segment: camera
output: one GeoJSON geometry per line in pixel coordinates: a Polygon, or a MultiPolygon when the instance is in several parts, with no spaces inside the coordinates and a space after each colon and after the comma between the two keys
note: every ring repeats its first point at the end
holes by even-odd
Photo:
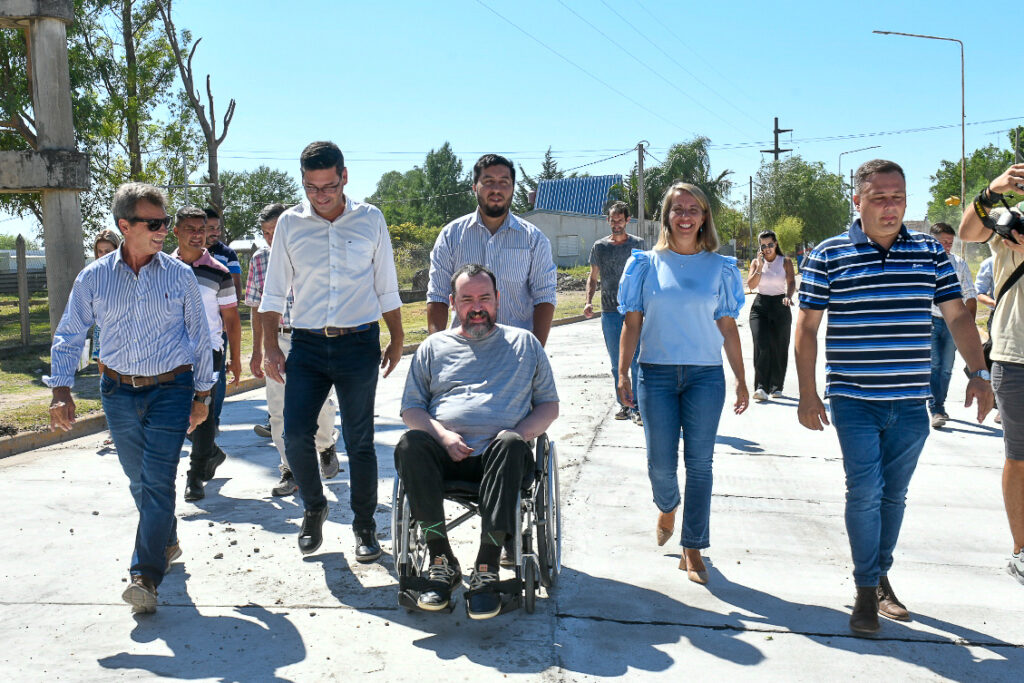
{"type": "Polygon", "coordinates": [[[1015,243],[1018,243],[1012,234],[1012,230],[1016,230],[1020,233],[1024,234],[1024,219],[1016,210],[1010,209],[1000,215],[992,228],[998,235],[1015,243]]]}

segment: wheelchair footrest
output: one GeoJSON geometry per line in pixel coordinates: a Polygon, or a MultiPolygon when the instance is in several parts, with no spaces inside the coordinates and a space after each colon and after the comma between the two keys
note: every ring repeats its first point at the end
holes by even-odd
{"type": "Polygon", "coordinates": [[[501,581],[482,588],[465,591],[464,598],[468,607],[469,601],[472,596],[479,593],[494,592],[499,594],[501,601],[501,610],[499,614],[503,614],[520,608],[522,604],[523,581],[518,578],[513,578],[501,581]]]}

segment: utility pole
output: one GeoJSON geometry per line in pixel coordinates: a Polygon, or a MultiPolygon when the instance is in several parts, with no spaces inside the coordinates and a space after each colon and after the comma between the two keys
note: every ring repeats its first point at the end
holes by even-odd
{"type": "Polygon", "coordinates": [[[648,238],[645,226],[645,208],[644,175],[644,148],[645,144],[649,144],[646,140],[638,142],[636,147],[638,154],[638,225],[640,234],[646,239],[648,238]]]}
{"type": "Polygon", "coordinates": [[[854,208],[853,196],[855,192],[854,184],[854,172],[851,168],[850,173],[850,204],[849,202],[850,210],[850,224],[852,225],[853,222],[854,208]]]}
{"type": "Polygon", "coordinates": [[[749,215],[750,244],[752,249],[754,244],[753,212],[752,204],[753,192],[753,185],[752,176],[749,176],[749,193],[748,197],[749,215]]]}
{"type": "Polygon", "coordinates": [[[761,150],[762,153],[770,153],[774,155],[774,160],[779,161],[779,155],[784,152],[791,152],[793,149],[779,149],[779,133],[792,132],[793,129],[779,129],[779,117],[774,117],[774,148],[767,150],[761,150]]]}

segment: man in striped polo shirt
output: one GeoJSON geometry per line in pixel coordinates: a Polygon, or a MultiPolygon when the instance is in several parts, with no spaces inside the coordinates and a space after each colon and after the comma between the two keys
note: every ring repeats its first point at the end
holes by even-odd
{"type": "Polygon", "coordinates": [[[826,393],[843,455],[847,489],[845,519],[852,553],[857,594],[850,622],[851,630],[860,635],[879,631],[878,614],[897,620],[910,620],[910,614],[895,595],[887,578],[904,513],[906,492],[930,428],[926,402],[930,395],[931,303],[935,302],[972,374],[967,389],[967,406],[977,399],[979,423],[994,405],[977,329],[961,298],[957,277],[940,243],[928,235],[910,232],[901,224],[906,207],[906,181],[901,167],[892,161],[874,160],[863,164],[856,173],[854,203],[861,216],[846,232],[817,244],[803,266],[795,349],[800,391],[799,420],[808,429],[821,430],[830,422],[816,388],[817,332],[826,308],[829,312],[826,340],[826,393]]]}
{"type": "MultiPolygon", "coordinates": [[[[229,368],[233,376],[232,385],[238,385],[241,372],[240,349],[241,325],[237,305],[236,292],[228,268],[215,259],[206,248],[206,213],[198,207],[188,206],[177,210],[173,231],[180,244],[172,256],[191,266],[198,282],[210,331],[214,372],[223,376],[225,369],[224,337],[228,338],[231,357],[229,368]]],[[[215,412],[191,436],[190,468],[187,476],[184,501],[196,501],[205,497],[204,482],[212,479],[218,466],[226,460],[226,454],[215,442],[218,418],[215,412]]]]}

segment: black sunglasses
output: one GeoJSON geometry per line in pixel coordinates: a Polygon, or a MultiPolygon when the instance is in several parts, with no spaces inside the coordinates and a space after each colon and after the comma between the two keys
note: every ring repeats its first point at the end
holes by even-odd
{"type": "Polygon", "coordinates": [[[127,219],[131,223],[145,223],[149,231],[155,232],[169,227],[171,220],[171,216],[166,216],[162,218],[141,218],[135,217],[127,219]]]}

